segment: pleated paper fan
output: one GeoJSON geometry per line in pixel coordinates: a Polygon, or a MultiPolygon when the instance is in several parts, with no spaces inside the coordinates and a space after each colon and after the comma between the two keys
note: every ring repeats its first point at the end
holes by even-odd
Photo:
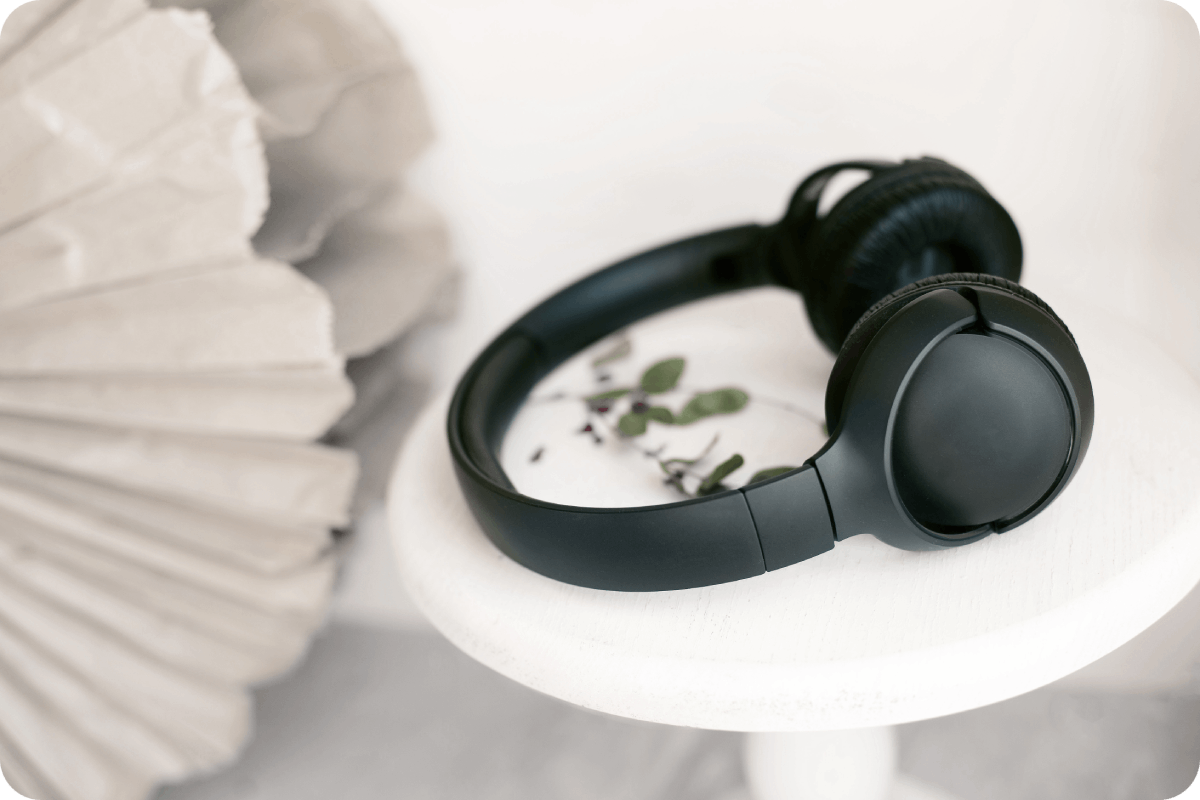
{"type": "Polygon", "coordinates": [[[329,294],[288,264],[259,256],[250,243],[266,212],[270,192],[256,106],[201,11],[147,8],[143,0],[41,0],[15,11],[0,37],[0,763],[13,787],[35,799],[137,800],[160,784],[213,768],[233,758],[250,732],[249,686],[283,672],[299,658],[324,614],[334,573],[329,529],[345,525],[357,467],[351,454],[314,443],[354,399],[334,337],[329,294]]]}
{"type": "Polygon", "coordinates": [[[404,184],[404,171],[431,140],[432,128],[415,73],[396,40],[367,0],[152,0],[158,8],[172,5],[206,9],[212,16],[215,36],[234,60],[251,95],[263,109],[260,122],[270,174],[270,208],[253,241],[258,253],[292,263],[329,292],[335,311],[335,345],[348,358],[370,354],[414,325],[452,273],[448,243],[440,218],[404,184]]]}
{"type": "MultiPolygon", "coordinates": [[[[217,40],[233,59],[252,97],[261,106],[260,124],[270,176],[270,207],[252,242],[260,254],[290,262],[329,293],[334,310],[334,347],[349,359],[347,371],[358,395],[354,407],[326,437],[357,451],[362,470],[353,509],[367,518],[382,509],[386,483],[400,440],[427,387],[424,346],[430,339],[409,334],[444,319],[454,306],[454,270],[447,233],[438,214],[413,191],[406,180],[410,165],[431,141],[433,128],[415,73],[399,43],[368,0],[150,0],[153,6],[203,9],[211,15],[217,40]]],[[[345,539],[354,548],[356,535],[345,539]]]]}

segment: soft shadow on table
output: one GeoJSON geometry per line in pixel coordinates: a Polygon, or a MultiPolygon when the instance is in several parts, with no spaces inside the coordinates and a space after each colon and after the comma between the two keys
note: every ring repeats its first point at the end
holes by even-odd
{"type": "Polygon", "coordinates": [[[741,784],[738,736],[632,722],[583,711],[520,686],[465,657],[435,633],[394,631],[338,624],[319,639],[309,659],[289,681],[263,690],[258,697],[258,731],[242,760],[229,771],[205,781],[163,790],[159,800],[284,800],[461,798],[475,800],[583,800],[587,798],[684,798],[723,800],[741,784]]]}
{"type": "MultiPolygon", "coordinates": [[[[517,685],[469,659],[436,634],[337,623],[318,639],[309,658],[289,679],[258,692],[258,730],[243,759],[230,770],[208,779],[162,790],[157,800],[324,800],[335,797],[365,800],[442,798],[476,800],[744,800],[739,735],[632,722],[581,710],[517,685]]],[[[1141,695],[1068,691],[1053,686],[976,711],[900,727],[901,770],[967,800],[1162,800],[1180,793],[1194,777],[1200,756],[1200,695],[1141,695]]]]}

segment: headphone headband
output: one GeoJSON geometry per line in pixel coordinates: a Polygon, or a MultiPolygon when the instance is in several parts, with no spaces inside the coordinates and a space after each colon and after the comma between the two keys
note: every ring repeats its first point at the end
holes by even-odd
{"type": "Polygon", "coordinates": [[[476,359],[461,381],[452,399],[448,421],[448,437],[459,481],[483,527],[503,553],[541,573],[579,586],[630,591],[651,591],[686,588],[738,580],[807,558],[834,547],[833,528],[815,470],[810,466],[769,481],[707,497],[641,508],[582,508],[549,503],[518,494],[500,466],[496,455],[510,421],[535,383],[576,352],[635,321],[674,306],[726,292],[772,284],[765,227],[748,225],[696,236],[624,260],[567,287],[533,309],[506,330],[476,359]],[[796,519],[808,520],[809,543],[794,539],[796,519]],[[789,479],[786,492],[776,484],[789,479]]]}
{"type": "Polygon", "coordinates": [[[827,185],[838,173],[848,170],[860,170],[875,173],[900,166],[901,163],[883,160],[850,160],[828,165],[809,175],[794,192],[785,215],[785,220],[804,221],[810,217],[815,219],[820,198],[827,185]]]}

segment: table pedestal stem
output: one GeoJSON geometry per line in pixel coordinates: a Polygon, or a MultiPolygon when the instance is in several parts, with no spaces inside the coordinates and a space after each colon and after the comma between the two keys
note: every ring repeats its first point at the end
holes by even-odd
{"type": "Polygon", "coordinates": [[[747,733],[744,749],[746,776],[754,800],[888,800],[896,774],[897,748],[894,728],[883,727],[825,732],[747,733]]]}

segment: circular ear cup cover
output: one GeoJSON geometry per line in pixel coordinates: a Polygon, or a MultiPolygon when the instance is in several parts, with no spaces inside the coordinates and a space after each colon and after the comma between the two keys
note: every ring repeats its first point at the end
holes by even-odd
{"type": "Polygon", "coordinates": [[[802,262],[808,272],[806,304],[813,329],[830,349],[837,353],[851,328],[867,309],[885,296],[910,283],[937,274],[970,272],[994,275],[1014,281],[1020,277],[1023,250],[1017,228],[1008,213],[976,180],[950,164],[934,159],[920,159],[882,171],[847,193],[813,229],[804,242],[802,262]]]}
{"type": "Polygon", "coordinates": [[[836,429],[847,390],[856,366],[867,346],[888,320],[909,303],[927,292],[940,288],[983,287],[1000,290],[1029,303],[1047,313],[1071,336],[1069,329],[1047,304],[1031,291],[1011,281],[991,275],[952,273],[932,276],[903,287],[877,302],[862,315],[847,335],[828,380],[825,400],[827,425],[830,432],[836,429]]]}

